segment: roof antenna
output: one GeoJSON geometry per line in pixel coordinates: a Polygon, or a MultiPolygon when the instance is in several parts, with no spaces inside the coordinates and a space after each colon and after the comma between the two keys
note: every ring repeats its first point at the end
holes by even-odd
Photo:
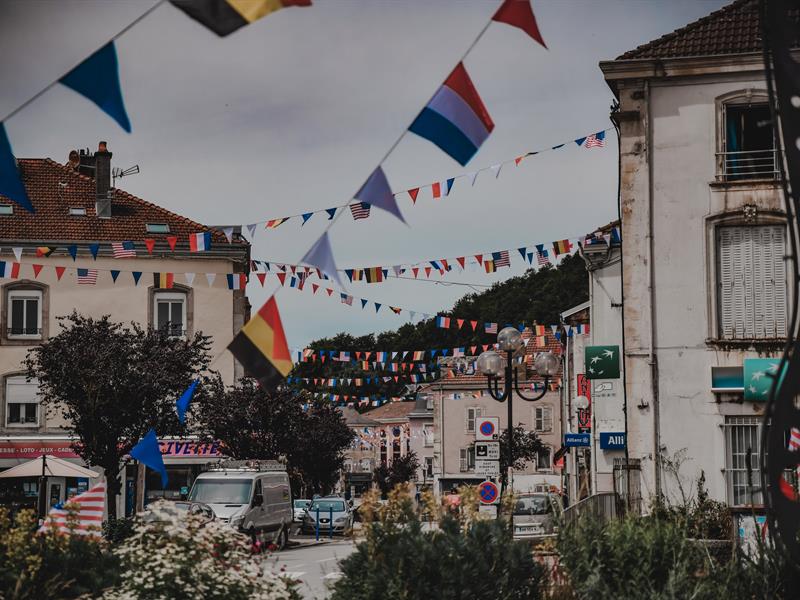
{"type": "Polygon", "coordinates": [[[123,170],[118,167],[112,168],[112,187],[116,187],[115,183],[117,178],[121,178],[127,176],[140,173],[140,168],[138,164],[123,170]]]}

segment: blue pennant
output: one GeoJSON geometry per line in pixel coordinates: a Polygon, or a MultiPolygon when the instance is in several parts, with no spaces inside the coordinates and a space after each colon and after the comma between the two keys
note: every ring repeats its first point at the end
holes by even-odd
{"type": "Polygon", "coordinates": [[[150,429],[144,437],[133,447],[129,453],[130,457],[137,460],[153,470],[161,474],[162,487],[166,489],[168,482],[168,478],[162,455],[154,429],[150,429]]]}
{"type": "Polygon", "coordinates": [[[16,160],[12,152],[10,144],[5,129],[4,124],[0,122],[0,194],[9,198],[33,214],[36,211],[31,203],[21,179],[17,166],[16,160]]]}
{"type": "Polygon", "coordinates": [[[190,386],[181,396],[176,402],[176,406],[178,417],[181,424],[185,423],[185,415],[197,386],[199,382],[199,379],[195,379],[190,386]]]}

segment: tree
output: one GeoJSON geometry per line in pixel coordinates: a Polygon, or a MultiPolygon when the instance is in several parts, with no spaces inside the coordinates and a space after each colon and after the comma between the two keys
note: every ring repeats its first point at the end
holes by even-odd
{"type": "Polygon", "coordinates": [[[397,485],[408,482],[415,478],[419,465],[419,461],[415,452],[411,451],[403,456],[392,460],[391,467],[384,464],[379,465],[373,472],[373,479],[384,497],[397,485]]]}
{"type": "Polygon", "coordinates": [[[225,454],[235,459],[273,459],[286,458],[288,470],[296,490],[327,491],[336,481],[343,462],[343,451],[351,443],[353,434],[338,411],[330,403],[317,402],[308,404],[308,398],[286,388],[272,391],[262,388],[253,379],[245,378],[236,386],[226,388],[218,378],[210,384],[210,392],[196,402],[194,412],[197,426],[202,437],[221,441],[225,454]]]}
{"type": "Polygon", "coordinates": [[[508,429],[505,429],[499,437],[500,449],[500,461],[501,483],[504,490],[507,483],[508,469],[510,465],[514,470],[523,470],[528,462],[536,460],[538,454],[547,449],[536,433],[525,429],[521,426],[517,426],[513,428],[513,459],[509,452],[509,444],[508,429]]]}
{"type": "Polygon", "coordinates": [[[87,464],[102,467],[106,474],[109,518],[116,518],[116,496],[121,490],[120,465],[133,446],[153,427],[160,435],[178,435],[182,429],[177,419],[174,402],[196,376],[209,366],[209,338],[199,333],[188,339],[170,337],[162,331],[146,329],[132,323],[130,327],[110,321],[109,315],[94,319],[74,313],[58,319],[63,329],[60,333],[29,352],[25,362],[28,377],[37,379],[42,405],[52,413],[60,412],[66,422],[66,429],[78,439],[73,448],[87,464]]]}

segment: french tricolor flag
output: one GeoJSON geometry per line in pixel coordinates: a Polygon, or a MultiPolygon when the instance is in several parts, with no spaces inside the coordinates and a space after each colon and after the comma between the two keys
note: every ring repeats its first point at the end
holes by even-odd
{"type": "Polygon", "coordinates": [[[198,252],[210,250],[211,240],[211,232],[201,232],[199,233],[194,233],[190,234],[189,238],[190,252],[198,252]]]}
{"type": "Polygon", "coordinates": [[[467,164],[494,128],[494,124],[463,64],[459,63],[425,108],[421,112],[408,130],[432,142],[463,166],[467,164]]]}

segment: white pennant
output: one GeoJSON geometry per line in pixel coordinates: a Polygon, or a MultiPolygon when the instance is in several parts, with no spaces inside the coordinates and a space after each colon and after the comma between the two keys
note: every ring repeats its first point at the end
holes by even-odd
{"type": "Polygon", "coordinates": [[[208,283],[209,286],[213,286],[216,277],[216,273],[205,273],[208,283]]]}
{"type": "Polygon", "coordinates": [[[471,179],[471,185],[474,186],[479,173],[479,171],[475,171],[475,172],[468,173],[468,175],[471,179]]]}
{"type": "Polygon", "coordinates": [[[20,262],[23,249],[20,247],[14,247],[12,249],[18,263],[19,262],[20,262]]]}
{"type": "Polygon", "coordinates": [[[414,312],[416,311],[409,311],[410,315],[410,319],[413,321],[414,318],[416,313],[414,312]]]}
{"type": "Polygon", "coordinates": [[[224,227],[222,230],[227,239],[228,243],[232,243],[232,237],[234,228],[232,227],[224,227]]]}
{"type": "Polygon", "coordinates": [[[400,276],[400,273],[401,275],[403,269],[402,266],[392,266],[395,276],[400,276]]]}
{"type": "Polygon", "coordinates": [[[257,226],[259,224],[248,224],[247,227],[251,240],[251,241],[254,240],[256,232],[257,226]]]}
{"type": "Polygon", "coordinates": [[[490,168],[495,175],[496,178],[499,178],[499,174],[502,168],[503,164],[499,163],[500,164],[492,165],[490,168]]]}
{"type": "Polygon", "coordinates": [[[184,274],[185,276],[186,281],[189,286],[192,286],[195,277],[195,273],[188,273],[188,272],[184,274]]]}

